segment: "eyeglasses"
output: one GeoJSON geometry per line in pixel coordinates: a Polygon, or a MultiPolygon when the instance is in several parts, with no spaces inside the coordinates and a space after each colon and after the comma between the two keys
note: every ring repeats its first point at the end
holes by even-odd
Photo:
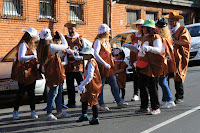
{"type": "Polygon", "coordinates": [[[116,54],[113,56],[118,56],[120,54],[116,54]]]}
{"type": "Polygon", "coordinates": [[[168,20],[168,22],[173,22],[175,20],[168,20]]]}

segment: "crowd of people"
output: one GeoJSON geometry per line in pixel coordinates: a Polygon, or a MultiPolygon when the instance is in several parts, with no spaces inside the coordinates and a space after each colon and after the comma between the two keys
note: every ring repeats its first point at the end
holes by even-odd
{"type": "MultiPolygon", "coordinates": [[[[78,91],[81,97],[82,114],[76,122],[88,121],[87,113],[88,105],[92,108],[93,116],[89,123],[92,125],[99,124],[99,120],[98,111],[110,111],[109,107],[104,103],[103,90],[106,81],[110,86],[111,91],[118,108],[126,107],[129,104],[125,102],[126,74],[127,64],[124,62],[125,54],[122,48],[111,48],[109,43],[110,29],[108,25],[102,23],[98,28],[98,33],[94,40],[92,47],[87,46],[82,38],[76,31],[76,23],[71,22],[63,25],[68,28],[68,34],[64,36],[60,32],[56,32],[52,38],[50,29],[44,28],[38,33],[36,29],[30,27],[28,30],[23,30],[24,34],[17,46],[17,51],[15,60],[13,64],[11,78],[17,81],[19,88],[14,107],[13,116],[15,120],[19,119],[18,109],[24,94],[27,91],[30,98],[31,118],[38,118],[35,108],[35,96],[34,91],[36,80],[41,79],[41,73],[45,74],[46,84],[50,88],[46,107],[47,113],[46,120],[56,120],[60,118],[70,117],[70,114],[62,110],[63,103],[62,86],[66,78],[68,97],[68,102],[67,106],[70,108],[76,108],[75,91],[74,81],[76,80],[78,84],[78,91]],[[61,52],[65,55],[64,62],[61,62],[58,52],[61,52]],[[54,101],[56,105],[57,114],[55,116],[52,112],[54,101]],[[84,66],[84,60],[89,61],[84,66]],[[38,44],[35,43],[38,39],[38,44]],[[24,74],[19,74],[20,71],[24,74]]],[[[130,49],[130,57],[129,64],[133,67],[134,87],[134,91],[132,101],[141,100],[140,108],[135,111],[136,113],[157,115],[161,113],[160,108],[171,108],[183,102],[184,91],[183,86],[187,71],[187,67],[189,59],[190,45],[191,36],[187,29],[179,24],[179,20],[184,18],[176,12],[171,12],[163,18],[154,21],[149,19],[145,20],[140,19],[132,23],[131,28],[138,31],[133,35],[131,44],[125,43],[121,46],[130,49]],[[174,101],[172,98],[169,86],[169,79],[174,78],[176,92],[174,101]],[[158,83],[163,91],[162,101],[160,103],[158,96],[158,83]],[[151,110],[148,106],[150,100],[151,110]]]]}

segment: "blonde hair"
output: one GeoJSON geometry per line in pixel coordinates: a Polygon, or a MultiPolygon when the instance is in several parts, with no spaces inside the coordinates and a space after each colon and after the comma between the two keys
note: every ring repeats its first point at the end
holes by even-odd
{"type": "Polygon", "coordinates": [[[95,37],[94,41],[94,43],[96,39],[102,40],[103,39],[104,39],[109,42],[109,38],[110,34],[109,32],[104,32],[106,33],[99,34],[95,37]]]}
{"type": "Polygon", "coordinates": [[[156,27],[159,29],[159,33],[158,34],[163,38],[167,38],[171,37],[171,34],[168,26],[166,26],[162,28],[156,27]]]}

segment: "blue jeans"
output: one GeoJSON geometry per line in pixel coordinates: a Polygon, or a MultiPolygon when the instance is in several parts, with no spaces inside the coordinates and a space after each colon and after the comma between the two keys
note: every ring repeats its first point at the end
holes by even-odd
{"type": "Polygon", "coordinates": [[[52,113],[53,105],[55,100],[56,106],[57,113],[58,112],[62,112],[62,85],[59,85],[55,87],[50,87],[48,98],[47,103],[47,114],[48,114],[52,113]]]}
{"type": "Polygon", "coordinates": [[[117,103],[119,103],[121,99],[120,100],[119,92],[119,88],[117,84],[116,77],[114,76],[110,76],[110,77],[102,79],[102,87],[101,92],[98,98],[99,105],[103,105],[104,104],[103,95],[103,90],[106,79],[108,83],[111,87],[111,91],[114,98],[117,103]]]}
{"type": "Polygon", "coordinates": [[[163,93],[162,101],[165,102],[173,101],[172,100],[172,96],[169,88],[168,79],[168,75],[164,76],[166,77],[160,78],[159,79],[159,85],[161,86],[163,93]]]}

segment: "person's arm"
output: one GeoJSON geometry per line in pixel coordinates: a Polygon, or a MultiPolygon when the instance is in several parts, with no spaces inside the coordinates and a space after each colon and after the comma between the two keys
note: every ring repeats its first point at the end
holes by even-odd
{"type": "Polygon", "coordinates": [[[18,60],[21,61],[26,61],[31,60],[37,57],[35,56],[37,55],[26,55],[28,56],[25,55],[27,51],[27,47],[25,43],[24,43],[20,44],[20,45],[18,53],[18,60]]]}
{"type": "Polygon", "coordinates": [[[189,45],[191,41],[191,37],[189,31],[186,29],[184,29],[180,37],[182,39],[178,40],[174,39],[174,44],[177,45],[189,45]]]}
{"type": "Polygon", "coordinates": [[[146,52],[150,52],[156,54],[161,54],[162,50],[162,45],[163,47],[162,42],[160,39],[155,39],[153,42],[153,46],[142,46],[142,49],[146,52]]]}
{"type": "Polygon", "coordinates": [[[61,36],[62,44],[61,45],[55,44],[50,44],[49,49],[50,47],[50,52],[53,54],[57,52],[62,51],[68,48],[68,44],[64,37],[65,36],[61,36]]]}
{"type": "Polygon", "coordinates": [[[94,74],[94,71],[95,69],[92,62],[91,61],[88,65],[88,73],[86,78],[84,78],[86,79],[82,81],[80,85],[83,86],[87,85],[93,78],[94,74]]]}
{"type": "Polygon", "coordinates": [[[101,48],[101,44],[99,39],[96,39],[94,43],[94,55],[95,59],[106,67],[109,65],[109,64],[104,61],[100,56],[99,53],[101,48]]]}
{"type": "Polygon", "coordinates": [[[125,44],[124,42],[123,47],[125,47],[129,49],[134,52],[137,52],[138,50],[136,42],[134,45],[126,43],[125,44]]]}

